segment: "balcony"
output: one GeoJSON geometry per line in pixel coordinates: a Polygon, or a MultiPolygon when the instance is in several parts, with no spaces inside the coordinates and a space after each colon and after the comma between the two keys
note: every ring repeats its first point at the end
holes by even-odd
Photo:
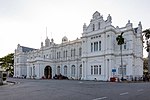
{"type": "Polygon", "coordinates": [[[50,61],[50,59],[38,57],[30,59],[27,59],[27,62],[31,62],[30,63],[32,62],[43,61],[50,61]]]}

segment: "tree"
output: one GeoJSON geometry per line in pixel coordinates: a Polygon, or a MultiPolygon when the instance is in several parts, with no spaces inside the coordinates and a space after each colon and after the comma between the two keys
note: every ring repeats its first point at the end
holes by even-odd
{"type": "Polygon", "coordinates": [[[148,51],[148,73],[150,73],[150,57],[149,50],[150,46],[149,42],[150,34],[150,29],[147,29],[145,30],[141,33],[145,33],[143,35],[145,38],[146,44],[146,48],[145,46],[147,53],[148,51]]]}
{"type": "Polygon", "coordinates": [[[144,62],[143,61],[143,66],[144,74],[148,74],[148,58],[143,58],[144,62]]]}
{"type": "Polygon", "coordinates": [[[14,72],[13,69],[14,71],[14,53],[10,53],[12,54],[9,54],[1,58],[0,59],[0,66],[8,72],[10,76],[13,76],[14,72]]]}
{"type": "Polygon", "coordinates": [[[146,42],[146,51],[149,52],[149,46],[148,42],[150,37],[150,29],[147,29],[143,31],[146,42]]]}
{"type": "Polygon", "coordinates": [[[117,44],[120,45],[121,55],[121,70],[122,78],[121,78],[123,82],[123,80],[124,74],[123,76],[124,72],[123,74],[123,67],[122,54],[122,44],[124,44],[123,31],[121,34],[116,37],[117,44]]]}

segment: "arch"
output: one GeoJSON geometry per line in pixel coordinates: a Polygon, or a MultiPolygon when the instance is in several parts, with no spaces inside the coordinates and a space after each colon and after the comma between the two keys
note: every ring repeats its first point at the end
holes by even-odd
{"type": "Polygon", "coordinates": [[[64,75],[67,76],[67,66],[65,64],[64,69],[64,75]]]}
{"type": "Polygon", "coordinates": [[[58,75],[62,73],[61,72],[60,66],[57,66],[57,73],[58,75]]]}
{"type": "Polygon", "coordinates": [[[46,66],[44,70],[44,75],[46,79],[51,79],[52,77],[52,68],[50,66],[46,66]]]}
{"type": "Polygon", "coordinates": [[[72,65],[71,68],[71,76],[73,76],[74,77],[76,73],[75,74],[76,69],[75,71],[76,68],[75,65],[72,65]]]}
{"type": "Polygon", "coordinates": [[[83,71],[82,67],[82,63],[79,68],[79,76],[81,79],[82,75],[82,69],[83,71]]]}

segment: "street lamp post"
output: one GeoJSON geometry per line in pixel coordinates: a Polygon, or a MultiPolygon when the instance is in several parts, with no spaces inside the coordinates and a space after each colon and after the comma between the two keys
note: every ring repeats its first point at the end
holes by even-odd
{"type": "Polygon", "coordinates": [[[123,81],[124,80],[123,77],[124,77],[123,73],[124,75],[123,70],[123,66],[122,53],[122,44],[124,44],[124,40],[123,35],[124,32],[122,32],[120,36],[119,34],[116,38],[118,46],[119,45],[120,45],[121,55],[121,72],[122,76],[121,80],[123,81]]]}
{"type": "Polygon", "coordinates": [[[122,53],[122,45],[120,45],[121,55],[121,69],[122,77],[121,79],[123,82],[124,78],[123,80],[124,76],[123,70],[123,66],[122,53]]]}

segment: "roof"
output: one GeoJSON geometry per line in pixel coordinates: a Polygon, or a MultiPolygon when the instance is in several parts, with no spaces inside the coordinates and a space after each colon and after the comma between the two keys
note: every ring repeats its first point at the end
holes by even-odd
{"type": "Polygon", "coordinates": [[[22,46],[21,45],[22,49],[23,52],[27,52],[32,51],[37,49],[27,47],[22,46]]]}

